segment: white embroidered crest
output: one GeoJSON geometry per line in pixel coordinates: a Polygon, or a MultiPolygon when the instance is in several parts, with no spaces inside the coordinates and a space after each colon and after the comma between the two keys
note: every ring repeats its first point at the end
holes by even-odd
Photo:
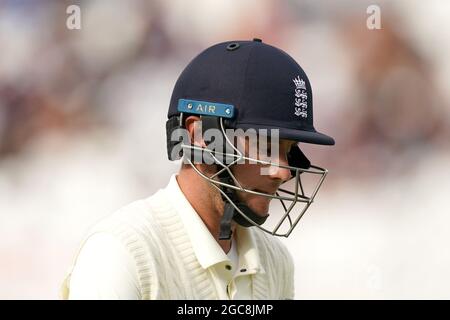
{"type": "Polygon", "coordinates": [[[298,76],[297,77],[293,79],[293,81],[295,85],[295,94],[294,92],[295,98],[294,104],[295,106],[295,110],[294,114],[297,116],[302,116],[300,117],[306,118],[307,116],[307,94],[306,90],[305,81],[298,76]]]}

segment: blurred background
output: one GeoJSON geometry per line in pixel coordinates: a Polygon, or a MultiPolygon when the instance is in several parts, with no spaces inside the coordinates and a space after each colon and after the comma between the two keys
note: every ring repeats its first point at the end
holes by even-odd
{"type": "Polygon", "coordinates": [[[313,163],[328,168],[330,172],[315,201],[291,237],[283,240],[293,254],[296,266],[296,299],[450,299],[450,31],[450,3],[437,0],[355,1],[199,0],[190,1],[138,0],[46,1],[0,0],[0,299],[58,299],[61,282],[87,229],[100,219],[133,200],[146,197],[166,185],[171,174],[178,170],[179,164],[167,161],[165,142],[166,112],[175,81],[188,62],[203,49],[217,42],[257,38],[281,48],[293,56],[306,71],[314,87],[315,127],[337,139],[334,147],[304,145],[305,152],[313,163]],[[75,3],[81,7],[81,30],[68,30],[66,7],[75,3]],[[373,3],[381,8],[381,30],[368,30],[366,8],[373,3]]]}

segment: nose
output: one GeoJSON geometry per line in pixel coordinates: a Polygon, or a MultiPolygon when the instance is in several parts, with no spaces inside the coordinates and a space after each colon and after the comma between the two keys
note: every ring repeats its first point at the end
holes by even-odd
{"type": "MultiPolygon", "coordinates": [[[[280,181],[285,182],[292,178],[291,172],[289,169],[273,165],[269,169],[269,176],[273,179],[282,180],[280,181]]],[[[285,154],[280,154],[277,162],[278,164],[288,166],[288,161],[285,154]]]]}

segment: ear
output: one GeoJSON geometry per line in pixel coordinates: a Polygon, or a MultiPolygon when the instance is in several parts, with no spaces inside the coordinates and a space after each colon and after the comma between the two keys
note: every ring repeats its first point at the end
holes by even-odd
{"type": "Polygon", "coordinates": [[[185,127],[189,134],[190,140],[191,141],[192,141],[194,145],[205,146],[206,146],[203,140],[202,136],[202,132],[201,121],[200,117],[190,115],[192,116],[188,116],[185,120],[185,127]]]}

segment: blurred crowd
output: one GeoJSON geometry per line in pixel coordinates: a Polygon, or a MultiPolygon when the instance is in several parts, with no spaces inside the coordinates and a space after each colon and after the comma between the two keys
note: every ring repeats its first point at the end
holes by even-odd
{"type": "MultiPolygon", "coordinates": [[[[179,74],[187,63],[203,49],[215,43],[232,39],[251,39],[256,37],[283,49],[295,58],[310,77],[314,95],[315,128],[336,138],[336,147],[303,146],[312,162],[330,169],[331,177],[327,183],[329,192],[342,181],[371,183],[393,175],[399,177],[407,175],[429,157],[448,153],[450,142],[450,96],[448,91],[450,64],[448,60],[448,23],[435,0],[425,5],[439,20],[422,14],[425,4],[410,5],[409,1],[380,1],[382,30],[369,30],[366,26],[368,1],[297,1],[257,0],[234,1],[130,0],[57,1],[51,0],[23,1],[5,1],[0,1],[0,216],[4,225],[3,236],[9,236],[11,245],[20,240],[16,233],[26,234],[29,239],[42,239],[36,228],[38,218],[27,223],[6,221],[10,213],[41,212],[41,217],[59,210],[67,213],[44,226],[63,238],[68,232],[57,228],[67,222],[77,225],[65,248],[74,248],[82,230],[92,222],[92,211],[101,208],[96,217],[138,196],[144,196],[163,186],[176,167],[166,161],[164,128],[171,91],[179,74]],[[75,3],[81,7],[81,30],[68,30],[66,7],[75,3]],[[423,26],[433,24],[433,32],[423,26]],[[48,199],[41,194],[45,189],[48,199]],[[108,201],[110,206],[100,205],[108,201]]],[[[65,264],[73,252],[56,246],[47,239],[48,258],[63,254],[65,264]]],[[[16,251],[4,243],[0,247],[0,255],[15,262],[16,251]]],[[[10,272],[7,264],[0,266],[0,272],[10,272]]],[[[55,269],[60,276],[61,261],[55,269]]],[[[42,296],[52,296],[47,291],[42,296]]]]}
{"type": "MultiPolygon", "coordinates": [[[[337,144],[332,163],[327,155],[316,159],[337,172],[348,171],[350,163],[355,178],[377,177],[390,169],[406,169],[426,153],[432,153],[434,149],[447,147],[449,139],[449,107],[447,97],[439,91],[435,72],[440,68],[413,40],[414,28],[407,28],[400,18],[402,10],[388,7],[382,17],[382,30],[368,30],[365,25],[365,5],[344,1],[344,10],[336,5],[321,11],[323,3],[287,1],[281,4],[276,1],[248,1],[232,6],[227,1],[219,1],[212,7],[201,1],[191,5],[181,1],[114,1],[108,4],[104,1],[3,1],[0,5],[0,41],[3,49],[0,59],[0,157],[20,157],[24,149],[37,139],[50,133],[66,135],[65,144],[70,147],[70,138],[80,132],[102,129],[117,132],[117,124],[128,118],[126,114],[133,102],[119,98],[130,87],[142,86],[143,70],[150,72],[143,79],[151,79],[146,85],[150,91],[160,81],[170,90],[182,66],[199,51],[215,42],[230,39],[249,39],[255,36],[284,49],[296,58],[306,70],[312,72],[312,82],[315,90],[316,126],[336,137],[337,144]],[[75,3],[81,6],[82,30],[68,30],[65,26],[67,5],[75,3]],[[249,10],[252,4],[258,10],[249,10]]],[[[156,107],[162,115],[168,106],[169,95],[147,103],[148,110],[140,109],[148,126],[161,125],[166,119],[151,116],[156,107]]],[[[144,95],[130,98],[136,100],[149,98],[144,95]]]]}

